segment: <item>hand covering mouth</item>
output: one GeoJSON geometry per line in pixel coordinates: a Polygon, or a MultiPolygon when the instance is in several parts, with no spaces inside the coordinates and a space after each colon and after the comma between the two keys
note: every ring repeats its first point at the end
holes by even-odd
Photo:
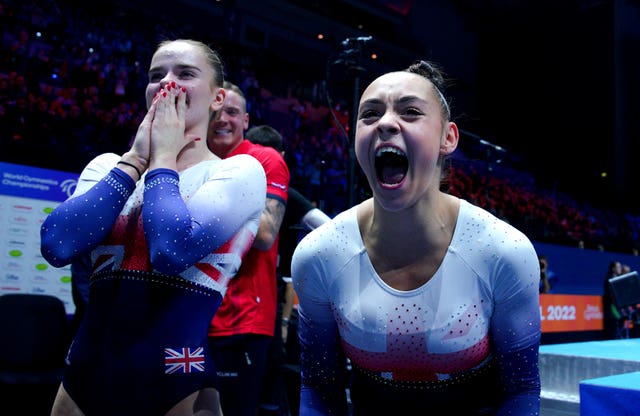
{"type": "Polygon", "coordinates": [[[376,151],[375,158],[375,170],[379,182],[386,185],[394,185],[400,183],[404,178],[408,170],[408,159],[403,151],[395,147],[381,147],[376,151]]]}

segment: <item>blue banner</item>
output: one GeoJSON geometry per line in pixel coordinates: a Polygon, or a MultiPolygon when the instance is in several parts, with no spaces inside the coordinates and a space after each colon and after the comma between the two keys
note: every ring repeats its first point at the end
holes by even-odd
{"type": "Polygon", "coordinates": [[[62,202],[68,198],[74,191],[76,187],[79,175],[75,173],[59,171],[0,162],[0,194],[10,196],[16,196],[20,197],[62,202]]]}

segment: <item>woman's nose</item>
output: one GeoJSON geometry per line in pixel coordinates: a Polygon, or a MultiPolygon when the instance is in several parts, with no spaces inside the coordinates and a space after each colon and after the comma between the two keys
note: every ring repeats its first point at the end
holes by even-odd
{"type": "Polygon", "coordinates": [[[396,119],[392,113],[386,111],[382,116],[378,122],[378,126],[377,127],[380,131],[393,133],[398,131],[399,129],[396,119]]]}

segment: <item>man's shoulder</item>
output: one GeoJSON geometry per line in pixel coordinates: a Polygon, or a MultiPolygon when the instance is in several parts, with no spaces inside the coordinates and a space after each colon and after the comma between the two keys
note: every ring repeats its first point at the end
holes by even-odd
{"type": "Polygon", "coordinates": [[[262,162],[264,160],[273,160],[273,158],[280,159],[284,160],[281,154],[276,150],[271,147],[263,146],[259,144],[253,143],[246,139],[245,139],[242,145],[245,153],[250,155],[262,162]]]}
{"type": "Polygon", "coordinates": [[[287,165],[281,154],[275,149],[250,142],[246,139],[234,150],[233,155],[242,154],[246,154],[255,158],[262,166],[265,172],[267,179],[267,190],[268,198],[275,197],[285,205],[288,198],[287,193],[290,180],[290,173],[287,165]]]}
{"type": "Polygon", "coordinates": [[[262,165],[269,178],[272,175],[279,175],[279,182],[286,182],[284,189],[285,191],[288,187],[289,177],[290,175],[288,167],[282,155],[276,150],[270,147],[263,146],[259,144],[253,143],[245,139],[240,148],[242,152],[251,156],[258,160],[262,165]],[[282,179],[286,175],[286,180],[282,179]]]}

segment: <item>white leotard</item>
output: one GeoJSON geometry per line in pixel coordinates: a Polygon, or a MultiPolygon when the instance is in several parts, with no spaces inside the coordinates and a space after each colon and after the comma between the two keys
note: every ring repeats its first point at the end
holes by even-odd
{"type": "Polygon", "coordinates": [[[301,410],[305,409],[305,393],[317,403],[328,400],[324,405],[331,407],[326,385],[339,376],[341,363],[337,351],[340,344],[353,364],[389,380],[418,381],[444,380],[483,365],[492,356],[497,357],[501,375],[519,391],[518,383],[535,383],[527,388],[534,396],[539,387],[535,380],[537,376],[537,348],[540,336],[540,323],[538,293],[539,269],[536,253],[529,239],[521,232],[482,209],[462,200],[452,241],[439,268],[428,282],[415,290],[403,291],[394,289],[382,281],[371,264],[362,240],[356,218],[358,206],[344,212],[332,221],[309,233],[298,245],[292,261],[292,274],[299,301],[303,400],[301,410]],[[534,357],[536,362],[523,362],[519,360],[534,357]]]}

